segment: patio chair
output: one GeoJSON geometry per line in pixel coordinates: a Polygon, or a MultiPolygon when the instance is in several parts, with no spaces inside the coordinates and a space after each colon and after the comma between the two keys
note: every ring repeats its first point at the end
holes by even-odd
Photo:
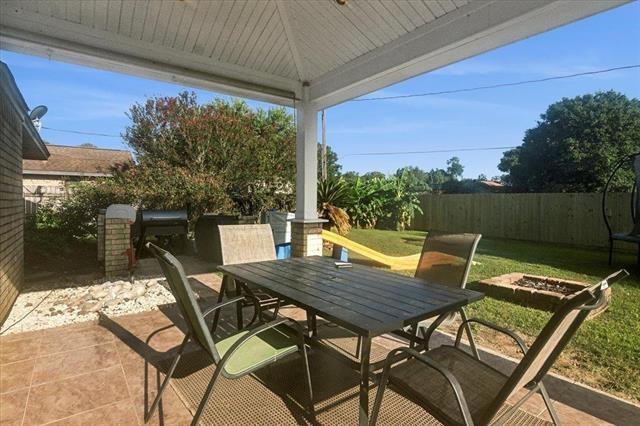
{"type": "MultiPolygon", "coordinates": [[[[224,225],[218,226],[222,265],[246,263],[272,260],[276,260],[276,253],[272,230],[269,224],[251,224],[247,225],[224,225]]],[[[254,315],[249,324],[253,323],[257,316],[261,316],[269,309],[273,309],[272,318],[276,318],[281,300],[256,287],[241,283],[229,277],[224,276],[217,303],[221,303],[224,297],[236,297],[240,295],[243,288],[247,297],[240,302],[237,308],[238,329],[243,328],[242,308],[255,302],[259,304],[260,310],[254,312],[254,315]]],[[[217,325],[220,313],[216,313],[214,319],[214,325],[217,325]]]]}
{"type": "Polygon", "coordinates": [[[637,264],[640,265],[640,163],[640,153],[636,153],[624,157],[615,165],[605,185],[602,197],[602,211],[603,217],[609,238],[609,251],[608,264],[611,265],[613,260],[613,247],[615,241],[620,241],[637,244],[638,248],[637,259],[637,264]],[[630,218],[633,220],[633,227],[631,231],[623,232],[614,232],[611,225],[609,215],[607,209],[607,198],[610,186],[615,177],[623,167],[628,168],[633,168],[635,179],[631,192],[630,218]]]}
{"type": "Polygon", "coordinates": [[[296,321],[286,318],[281,318],[246,329],[214,342],[214,328],[208,329],[204,318],[224,307],[239,302],[242,297],[237,297],[215,305],[202,311],[180,263],[172,254],[148,242],[146,247],[155,255],[161,266],[188,330],[169,369],[149,412],[145,414],[145,424],[149,421],[155,411],[183,353],[188,342],[194,342],[208,355],[216,366],[215,370],[191,424],[196,425],[205,408],[220,374],[229,379],[241,378],[296,352],[300,353],[302,357],[304,373],[308,390],[310,413],[314,414],[312,387],[303,330],[296,321]]]}
{"type": "MultiPolygon", "coordinates": [[[[437,283],[452,287],[465,288],[475,252],[481,238],[481,234],[462,233],[458,234],[441,234],[429,232],[424,244],[414,277],[422,279],[427,283],[437,283]]],[[[455,312],[451,312],[440,315],[426,328],[422,326],[422,333],[428,349],[428,342],[435,330],[443,323],[451,322],[455,316],[455,312]]],[[[465,327],[472,351],[476,354],[476,349],[469,325],[465,323],[465,327]]],[[[461,308],[457,310],[463,322],[467,320],[465,309],[461,308]]],[[[410,333],[413,337],[418,332],[418,328],[415,324],[410,333]]],[[[414,340],[410,337],[410,346],[414,347],[414,340]]]]}
{"type": "Polygon", "coordinates": [[[620,270],[600,282],[570,296],[550,319],[529,349],[518,335],[509,330],[478,319],[468,319],[459,327],[454,345],[445,345],[431,350],[421,351],[404,347],[390,352],[386,359],[371,418],[371,424],[375,425],[388,381],[426,410],[439,421],[447,425],[502,424],[508,421],[524,402],[536,392],[540,392],[554,425],[560,422],[542,380],[570,339],[591,311],[600,307],[605,301],[604,289],[628,275],[625,270],[620,270]],[[515,341],[524,356],[511,375],[505,375],[459,347],[463,328],[469,323],[476,323],[504,334],[515,341]],[[505,404],[509,398],[523,387],[529,392],[511,406],[505,404]]]}

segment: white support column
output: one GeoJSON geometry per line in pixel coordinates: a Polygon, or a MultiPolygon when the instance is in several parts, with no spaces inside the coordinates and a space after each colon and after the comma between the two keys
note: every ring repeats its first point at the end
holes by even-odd
{"type": "Polygon", "coordinates": [[[302,100],[297,106],[296,165],[296,220],[317,220],[317,110],[313,104],[309,102],[308,97],[309,87],[304,85],[302,89],[302,100]]]}
{"type": "Polygon", "coordinates": [[[321,233],[324,220],[318,219],[317,208],[317,107],[309,101],[308,92],[308,86],[304,84],[302,90],[302,100],[297,106],[296,114],[297,118],[296,157],[296,211],[295,218],[292,222],[292,256],[298,257],[322,255],[322,238],[321,233]]]}

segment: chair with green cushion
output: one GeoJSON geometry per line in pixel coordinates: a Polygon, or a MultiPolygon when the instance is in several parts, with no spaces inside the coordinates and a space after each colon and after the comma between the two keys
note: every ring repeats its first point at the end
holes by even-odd
{"type": "Polygon", "coordinates": [[[180,263],[173,255],[149,242],[146,247],[151,251],[160,263],[181,314],[186,323],[188,330],[169,369],[158,393],[149,411],[145,416],[145,424],[150,419],[157,407],[188,342],[194,342],[208,355],[216,366],[215,371],[195,414],[192,424],[195,425],[204,411],[215,384],[220,375],[230,379],[240,378],[296,352],[301,353],[309,395],[309,408],[313,414],[313,396],[307,355],[303,331],[297,322],[286,318],[280,318],[248,328],[215,342],[213,336],[215,330],[209,330],[205,321],[206,317],[224,307],[238,303],[242,297],[237,297],[214,305],[202,311],[180,263]]]}

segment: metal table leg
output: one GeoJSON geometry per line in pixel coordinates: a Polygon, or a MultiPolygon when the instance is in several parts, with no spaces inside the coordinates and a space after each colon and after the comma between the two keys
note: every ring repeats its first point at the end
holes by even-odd
{"type": "MultiPolygon", "coordinates": [[[[222,281],[221,287],[217,299],[217,303],[221,303],[223,301],[228,281],[231,278],[227,276],[223,276],[222,281]]],[[[211,329],[211,330],[214,335],[219,321],[221,311],[219,309],[215,311],[211,329]]]]}
{"type": "Polygon", "coordinates": [[[360,381],[359,400],[359,426],[368,426],[369,422],[369,375],[370,359],[371,341],[370,337],[363,336],[361,343],[361,351],[360,355],[361,359],[360,368],[361,377],[360,381]]]}
{"type": "Polygon", "coordinates": [[[308,336],[311,337],[317,338],[317,323],[316,316],[315,312],[311,311],[312,310],[306,310],[307,320],[308,336]]]}
{"type": "MultiPolygon", "coordinates": [[[[242,301],[238,301],[236,305],[237,328],[239,330],[243,329],[244,326],[243,321],[243,314],[242,310],[243,308],[242,301]]],[[[234,281],[236,293],[236,297],[242,296],[242,286],[240,282],[234,281]]]]}

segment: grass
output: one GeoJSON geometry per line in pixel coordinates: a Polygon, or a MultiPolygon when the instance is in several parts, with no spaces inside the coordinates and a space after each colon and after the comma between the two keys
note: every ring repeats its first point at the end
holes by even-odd
{"type": "MultiPolygon", "coordinates": [[[[475,259],[479,263],[472,267],[468,286],[473,289],[476,281],[510,272],[519,272],[591,282],[595,282],[617,269],[625,267],[632,275],[612,288],[613,302],[608,310],[594,319],[584,323],[554,366],[553,370],[572,379],[633,401],[640,402],[640,273],[634,263],[636,257],[626,254],[616,254],[614,267],[608,267],[606,251],[588,250],[550,244],[483,238],[478,248],[475,259]]],[[[550,317],[550,313],[491,298],[486,296],[482,301],[469,306],[467,310],[470,316],[482,318],[517,331],[528,343],[532,342],[550,317]]],[[[402,256],[419,253],[426,234],[418,231],[395,232],[391,231],[353,229],[347,238],[390,255],[402,256]]],[[[476,333],[482,345],[491,347],[512,356],[517,354],[508,341],[478,327],[476,333]]],[[[358,260],[358,256],[352,255],[353,260],[358,260]]],[[[411,270],[399,273],[411,274],[411,270]]]]}

